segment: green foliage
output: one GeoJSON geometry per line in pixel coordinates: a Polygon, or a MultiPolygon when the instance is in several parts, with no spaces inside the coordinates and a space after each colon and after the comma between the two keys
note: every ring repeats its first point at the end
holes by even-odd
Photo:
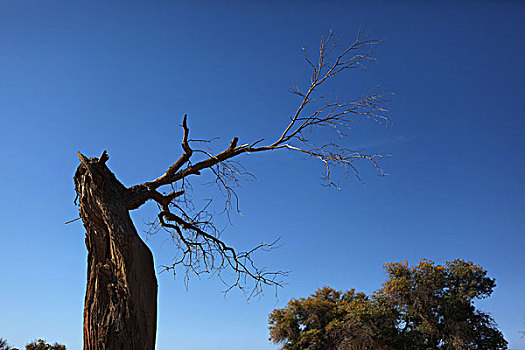
{"type": "Polygon", "coordinates": [[[37,340],[32,342],[26,345],[26,350],[66,350],[66,346],[57,343],[51,344],[53,345],[46,343],[44,339],[39,339],[37,340]]]}
{"type": "Polygon", "coordinates": [[[274,310],[269,317],[270,341],[283,344],[282,349],[289,350],[341,350],[366,350],[371,349],[396,350],[400,349],[413,350],[439,349],[444,350],[492,350],[507,349],[507,343],[491,317],[475,308],[473,301],[490,296],[495,286],[495,280],[487,277],[487,273],[481,266],[458,259],[443,265],[435,265],[432,261],[424,260],[414,267],[409,267],[407,262],[385,264],[384,267],[388,274],[388,278],[381,288],[369,296],[363,293],[356,293],[353,289],[344,293],[328,287],[323,287],[307,298],[292,299],[285,308],[274,310]]]}

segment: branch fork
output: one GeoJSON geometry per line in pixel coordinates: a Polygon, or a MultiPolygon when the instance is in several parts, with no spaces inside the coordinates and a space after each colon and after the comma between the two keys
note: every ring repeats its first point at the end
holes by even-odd
{"type": "MultiPolygon", "coordinates": [[[[346,101],[319,95],[320,88],[330,80],[347,70],[364,67],[365,62],[372,60],[373,47],[380,41],[369,40],[359,32],[355,41],[335,54],[340,44],[340,39],[331,32],[321,40],[318,59],[314,60],[309,58],[304,47],[303,52],[305,60],[312,70],[309,84],[302,90],[297,82],[290,92],[302,99],[278,138],[264,145],[264,139],[238,146],[239,139],[235,136],[223,151],[216,153],[200,149],[193,149],[190,145],[187,115],[182,119],[182,155],[157,179],[125,189],[124,194],[129,211],[135,209],[151,199],[159,205],[158,226],[170,231],[182,256],[169,266],[165,266],[166,270],[174,270],[179,265],[186,267],[187,271],[198,275],[202,273],[220,274],[224,269],[232,270],[236,277],[233,282],[228,283],[229,289],[234,286],[243,289],[249,278],[254,284],[252,293],[259,294],[263,285],[280,286],[284,272],[268,272],[255,266],[251,256],[259,250],[273,249],[276,243],[262,244],[247,252],[238,252],[220,239],[220,231],[214,226],[212,215],[204,208],[196,211],[186,193],[190,183],[191,175],[199,175],[205,171],[211,171],[217,185],[226,197],[225,211],[230,210],[232,201],[237,201],[235,190],[240,178],[247,174],[235,160],[240,155],[284,149],[309,155],[322,163],[325,169],[325,179],[329,186],[337,186],[332,174],[332,167],[340,167],[360,178],[355,162],[362,159],[370,162],[380,175],[384,174],[378,162],[385,155],[377,154],[364,154],[340,147],[337,142],[329,140],[319,146],[310,142],[310,136],[317,130],[327,126],[333,129],[337,137],[344,136],[344,130],[357,120],[367,119],[389,122],[384,106],[385,96],[372,89],[356,99],[346,101]],[[171,191],[166,195],[158,191],[162,186],[171,186],[171,191]],[[191,160],[198,154],[201,158],[196,161],[191,160]]],[[[98,164],[104,164],[109,158],[105,150],[98,160],[98,164]]],[[[79,159],[86,164],[89,160],[79,152],[79,159]]]]}

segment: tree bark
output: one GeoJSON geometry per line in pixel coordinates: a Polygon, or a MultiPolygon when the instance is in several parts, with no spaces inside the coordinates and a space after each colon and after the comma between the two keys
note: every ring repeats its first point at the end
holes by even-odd
{"type": "Polygon", "coordinates": [[[344,71],[361,67],[371,58],[372,48],[379,41],[363,38],[359,32],[355,41],[338,53],[333,52],[339,47],[339,39],[331,32],[322,39],[317,60],[311,61],[304,52],[306,61],[312,68],[310,83],[305,89],[293,88],[291,92],[301,97],[301,102],[279,138],[270,143],[260,145],[264,140],[238,145],[238,138],[234,137],[226,149],[216,155],[202,149],[191,149],[186,115],[181,123],[184,132],[181,146],[184,152],[161,176],[151,181],[127,188],[119,182],[105,164],[109,157],[105,151],[100,158],[87,158],[79,153],[81,163],[74,176],[80,214],[86,231],[86,245],[88,252],[88,271],[84,315],[84,350],[154,350],[156,334],[157,281],[151,252],[138,235],[129,214],[130,210],[136,209],[149,200],[154,200],[161,210],[158,219],[163,228],[173,230],[172,236],[178,243],[183,256],[167,269],[173,269],[180,264],[196,275],[203,273],[219,274],[224,269],[231,269],[237,276],[229,288],[238,287],[244,291],[247,280],[254,281],[252,295],[261,293],[261,285],[282,286],[278,279],[285,272],[268,272],[255,266],[251,254],[258,250],[271,250],[277,242],[262,244],[246,252],[239,252],[222,241],[206,209],[192,210],[192,200],[182,196],[180,200],[189,208],[188,212],[172,201],[176,198],[184,195],[188,178],[206,170],[212,172],[219,189],[226,194],[226,212],[237,197],[234,188],[245,172],[235,165],[234,158],[241,155],[277,150],[292,150],[314,157],[324,164],[326,181],[329,186],[337,186],[330,170],[336,166],[359,177],[359,173],[353,162],[364,159],[372,163],[380,175],[385,175],[377,161],[385,156],[378,154],[363,154],[347,149],[328,139],[318,145],[308,141],[313,129],[333,127],[339,136],[356,121],[365,118],[388,121],[383,103],[385,99],[373,89],[358,98],[342,102],[337,97],[331,98],[317,94],[322,84],[344,71]],[[164,195],[156,190],[167,185],[172,185],[173,192],[164,195]],[[189,161],[195,152],[197,160],[189,161]]]}
{"type": "Polygon", "coordinates": [[[133,202],[133,193],[120,183],[104,163],[108,158],[105,152],[100,158],[87,158],[79,154],[81,163],[77,169],[74,177],[79,206],[79,210],[86,232],[85,242],[88,252],[88,267],[84,314],[84,350],[155,350],[157,306],[157,283],[152,255],[150,250],[138,235],[129,214],[130,202],[133,202]]]}

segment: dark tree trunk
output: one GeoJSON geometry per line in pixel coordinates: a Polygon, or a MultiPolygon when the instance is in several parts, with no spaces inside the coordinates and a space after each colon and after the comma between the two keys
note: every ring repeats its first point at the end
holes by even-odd
{"type": "Polygon", "coordinates": [[[105,164],[107,157],[105,153],[99,158],[86,158],[79,154],[82,164],[78,167],[74,177],[80,213],[86,232],[85,240],[88,253],[88,267],[84,314],[84,350],[155,350],[157,303],[157,283],[151,251],[138,235],[129,214],[131,192],[119,182],[105,164]]]}

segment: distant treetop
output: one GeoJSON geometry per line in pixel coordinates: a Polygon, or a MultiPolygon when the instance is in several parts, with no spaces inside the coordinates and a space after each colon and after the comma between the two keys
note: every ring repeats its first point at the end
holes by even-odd
{"type": "Polygon", "coordinates": [[[282,349],[291,350],[307,349],[312,350],[370,350],[374,349],[393,350],[403,349],[418,350],[436,349],[449,350],[475,349],[480,350],[492,350],[507,349],[507,342],[491,317],[475,308],[473,300],[489,297],[495,286],[495,280],[486,276],[487,272],[481,266],[458,259],[448,262],[444,265],[435,265],[432,261],[424,259],[415,267],[409,267],[407,262],[384,264],[389,277],[381,288],[372,294],[356,293],[354,289],[345,292],[337,291],[329,287],[323,287],[307,298],[292,299],[285,308],[274,310],[269,317],[270,341],[283,344],[282,349]]]}

